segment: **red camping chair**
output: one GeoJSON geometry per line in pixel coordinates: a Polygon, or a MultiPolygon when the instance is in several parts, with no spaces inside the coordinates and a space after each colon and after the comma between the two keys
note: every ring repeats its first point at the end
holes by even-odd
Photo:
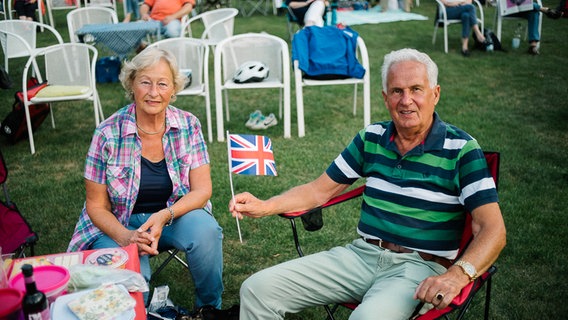
{"type": "MultiPolygon", "coordinates": [[[[432,309],[422,315],[417,315],[411,319],[425,320],[443,318],[448,319],[454,310],[457,314],[455,319],[461,319],[464,315],[476,294],[486,283],[484,319],[488,320],[489,312],[491,289],[491,279],[498,269],[493,265],[484,273],[475,280],[462,289],[461,293],[455,297],[451,304],[443,310],[432,309]]],[[[300,217],[303,221],[305,229],[309,231],[313,231],[318,230],[321,226],[310,226],[307,217],[320,215],[323,208],[329,207],[361,196],[365,186],[360,186],[333,198],[320,207],[311,210],[281,214],[279,215],[290,220],[293,238],[296,249],[300,257],[304,256],[301,246],[296,225],[296,218],[300,217]]],[[[497,152],[484,152],[489,170],[494,179],[497,187],[499,175],[500,154],[497,152]]],[[[468,214],[461,242],[458,256],[463,252],[473,237],[471,227],[471,215],[468,214]]],[[[348,303],[338,303],[331,308],[328,306],[324,306],[328,316],[327,319],[334,320],[334,313],[339,306],[354,310],[358,304],[348,303]]]]}
{"type": "Polygon", "coordinates": [[[34,245],[38,240],[38,236],[32,229],[30,225],[20,213],[15,203],[10,199],[6,185],[8,171],[2,154],[0,151],[0,184],[3,188],[4,200],[0,200],[0,245],[2,254],[14,253],[14,258],[18,258],[26,256],[26,250],[28,247],[32,257],[34,254],[34,245]]]}

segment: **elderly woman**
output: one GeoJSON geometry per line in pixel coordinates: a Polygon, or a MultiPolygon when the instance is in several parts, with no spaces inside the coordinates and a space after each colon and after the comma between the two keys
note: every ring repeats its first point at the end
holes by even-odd
{"type": "Polygon", "coordinates": [[[488,44],[483,33],[480,29],[477,20],[475,7],[471,0],[441,0],[446,8],[447,18],[450,19],[459,19],[462,23],[462,37],[461,41],[462,45],[461,51],[462,55],[466,57],[470,56],[470,52],[468,48],[468,42],[470,35],[472,29],[478,41],[487,46],[488,44]]]}
{"type": "Polygon", "coordinates": [[[117,111],[96,128],[86,159],[85,173],[86,201],[67,251],[126,246],[133,243],[137,245],[141,260],[141,272],[148,281],[150,276],[149,256],[156,255],[162,250],[174,247],[184,251],[196,289],[195,307],[210,305],[216,308],[221,308],[223,259],[222,254],[222,230],[212,214],[210,200],[212,189],[209,159],[199,120],[192,114],[170,105],[184,84],[185,77],[179,73],[175,57],[169,52],[151,47],[124,64],[120,78],[129,98],[135,102],[117,111]]]}

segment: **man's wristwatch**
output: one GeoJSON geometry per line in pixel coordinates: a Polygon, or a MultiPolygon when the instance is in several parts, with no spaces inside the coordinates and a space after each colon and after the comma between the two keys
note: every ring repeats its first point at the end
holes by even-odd
{"type": "Polygon", "coordinates": [[[470,263],[466,261],[460,260],[458,260],[453,264],[460,267],[464,273],[464,274],[468,276],[470,281],[472,281],[476,279],[478,275],[477,276],[477,271],[475,267],[470,263]]]}

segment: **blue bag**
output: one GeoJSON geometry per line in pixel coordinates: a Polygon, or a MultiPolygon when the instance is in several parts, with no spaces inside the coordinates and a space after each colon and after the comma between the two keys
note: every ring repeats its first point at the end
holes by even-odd
{"type": "Polygon", "coordinates": [[[96,82],[99,83],[113,83],[119,81],[119,75],[121,67],[121,62],[119,58],[114,56],[104,57],[99,59],[96,64],[95,72],[96,82]]]}

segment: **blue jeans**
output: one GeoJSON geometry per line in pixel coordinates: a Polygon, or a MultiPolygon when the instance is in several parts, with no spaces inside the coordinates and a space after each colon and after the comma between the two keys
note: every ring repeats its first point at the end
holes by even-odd
{"type": "MultiPolygon", "coordinates": [[[[189,274],[193,280],[196,292],[195,308],[205,305],[211,305],[217,308],[221,308],[223,287],[222,279],[223,267],[222,238],[223,239],[222,229],[213,216],[203,209],[199,209],[190,212],[176,219],[172,225],[164,228],[159,243],[158,250],[162,251],[172,248],[177,248],[186,253],[186,259],[190,270],[189,274]]],[[[91,245],[91,249],[97,249],[119,246],[116,242],[109,237],[105,235],[98,239],[91,245]]],[[[132,214],[130,220],[129,229],[135,230],[149,218],[151,214],[132,214]]],[[[151,276],[151,271],[149,259],[149,255],[140,256],[141,273],[148,282],[151,276]]],[[[146,302],[149,295],[145,292],[144,297],[146,302]]]]}
{"type": "Polygon", "coordinates": [[[521,12],[510,15],[510,16],[514,16],[524,18],[528,20],[528,39],[529,43],[532,42],[540,42],[540,36],[538,28],[540,16],[540,7],[537,3],[533,3],[533,10],[529,11],[521,12]]]}
{"type": "Polygon", "coordinates": [[[137,0],[123,0],[126,1],[126,11],[127,13],[131,13],[133,17],[137,20],[140,18],[139,7],[139,1],[137,0]]]}
{"type": "Polygon", "coordinates": [[[259,271],[243,282],[240,291],[240,320],[261,319],[283,319],[286,313],[296,313],[307,307],[343,302],[355,302],[362,301],[349,317],[350,320],[361,319],[375,319],[379,314],[381,319],[408,319],[420,301],[413,298],[416,286],[427,277],[444,273],[446,269],[435,262],[423,260],[418,253],[395,253],[368,243],[360,238],[345,247],[337,247],[290,261],[259,271]]]}
{"type": "Polygon", "coordinates": [[[446,7],[447,19],[460,19],[462,24],[462,38],[469,38],[472,27],[477,24],[477,20],[475,8],[474,4],[468,4],[452,7],[446,7]]]}

